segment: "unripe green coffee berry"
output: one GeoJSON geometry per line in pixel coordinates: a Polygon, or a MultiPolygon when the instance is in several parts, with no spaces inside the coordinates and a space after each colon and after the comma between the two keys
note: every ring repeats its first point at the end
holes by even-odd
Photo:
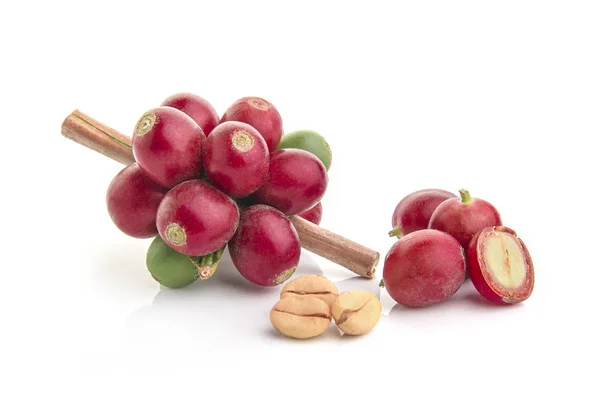
{"type": "Polygon", "coordinates": [[[299,130],[284,135],[281,140],[277,149],[292,148],[302,149],[311,153],[318,157],[325,166],[326,170],[330,169],[332,161],[332,153],[330,148],[323,136],[312,130],[299,130]]]}
{"type": "Polygon", "coordinates": [[[167,245],[159,235],[153,241],[150,246],[147,253],[146,260],[147,269],[155,280],[165,287],[176,289],[189,285],[199,278],[203,280],[210,278],[213,274],[224,251],[224,247],[217,251],[208,255],[191,257],[176,251],[167,245]]]}

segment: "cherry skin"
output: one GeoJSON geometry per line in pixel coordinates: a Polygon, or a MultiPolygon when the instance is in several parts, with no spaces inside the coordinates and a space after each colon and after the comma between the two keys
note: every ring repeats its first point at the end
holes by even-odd
{"type": "Polygon", "coordinates": [[[387,254],[384,262],[383,283],[390,296],[398,303],[407,307],[424,307],[445,301],[458,291],[465,279],[466,265],[464,252],[458,241],[448,234],[437,230],[427,229],[418,231],[405,235],[395,242],[387,254]]]}
{"type": "Polygon", "coordinates": [[[283,130],[282,119],[278,111],[273,104],[260,97],[245,97],[236,101],[230,105],[223,115],[220,121],[222,123],[228,121],[239,121],[252,125],[262,135],[266,142],[270,152],[275,151],[283,135],[283,130]]]}
{"type": "Polygon", "coordinates": [[[403,198],[397,205],[392,216],[392,222],[393,230],[388,234],[391,236],[402,236],[418,230],[427,229],[431,216],[435,210],[441,203],[447,199],[456,197],[456,195],[448,191],[437,189],[423,189],[412,193],[403,198]]]}
{"type": "Polygon", "coordinates": [[[262,286],[275,286],[283,283],[293,275],[300,259],[301,249],[298,235],[293,225],[284,214],[272,207],[264,205],[254,205],[245,209],[242,213],[238,229],[228,245],[232,261],[242,276],[252,283],[262,286]]]}
{"type": "Polygon", "coordinates": [[[206,137],[202,130],[191,117],[176,109],[168,107],[160,107],[148,111],[141,117],[136,126],[132,144],[133,153],[137,163],[152,180],[165,187],[170,188],[184,181],[199,178],[202,172],[202,147],[206,137]]]}
{"type": "Polygon", "coordinates": [[[484,200],[476,198],[472,198],[467,190],[460,189],[460,197],[448,199],[440,204],[433,213],[430,220],[429,228],[436,229],[448,233],[458,240],[464,249],[467,250],[472,237],[478,232],[484,228],[490,226],[501,226],[502,222],[501,217],[497,209],[491,204],[484,200]]]}
{"type": "Polygon", "coordinates": [[[208,137],[203,148],[203,161],[205,173],[215,186],[233,198],[239,198],[247,196],[256,191],[263,183],[267,175],[269,162],[269,152],[266,143],[258,131],[248,124],[240,122],[224,122],[216,127],[208,137]]]}
{"type": "Polygon", "coordinates": [[[321,201],[314,206],[310,209],[303,212],[297,215],[311,222],[316,225],[319,225],[321,221],[322,217],[322,211],[323,213],[321,201]]]}
{"type": "Polygon", "coordinates": [[[229,197],[205,181],[199,180],[192,180],[181,183],[169,191],[160,203],[157,213],[157,227],[160,235],[168,246],[179,252],[191,256],[203,256],[216,251],[224,246],[231,238],[235,232],[239,221],[239,210],[235,202],[229,197]]]}
{"type": "Polygon", "coordinates": [[[292,215],[304,212],[318,203],[323,197],[326,191],[328,183],[328,175],[323,163],[314,155],[306,151],[297,149],[283,149],[272,152],[267,177],[263,185],[253,195],[257,202],[273,206],[287,215],[292,215]]]}
{"type": "Polygon", "coordinates": [[[157,184],[145,175],[137,163],[133,163],[121,170],[113,179],[109,185],[106,196],[107,208],[113,222],[124,233],[135,238],[148,238],[156,236],[158,232],[156,226],[156,213],[159,205],[168,190],[157,184]]]}
{"type": "Polygon", "coordinates": [[[192,118],[199,126],[207,136],[211,133],[214,128],[219,124],[219,115],[212,105],[204,98],[192,93],[188,93],[184,92],[171,95],[162,102],[161,106],[168,106],[180,110],[192,118]]]}

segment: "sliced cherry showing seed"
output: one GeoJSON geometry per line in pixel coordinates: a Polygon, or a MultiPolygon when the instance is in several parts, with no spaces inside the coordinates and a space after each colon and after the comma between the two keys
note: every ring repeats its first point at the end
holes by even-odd
{"type": "Polygon", "coordinates": [[[521,302],[529,298],[533,290],[534,282],[534,269],[530,254],[524,243],[511,228],[500,226],[492,226],[484,229],[474,236],[468,248],[468,267],[471,279],[475,287],[482,296],[495,303],[504,304],[513,304],[521,302]]]}

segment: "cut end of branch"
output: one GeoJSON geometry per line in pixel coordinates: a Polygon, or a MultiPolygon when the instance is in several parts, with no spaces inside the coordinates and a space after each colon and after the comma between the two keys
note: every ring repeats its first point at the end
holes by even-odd
{"type": "Polygon", "coordinates": [[[204,280],[209,279],[214,273],[215,272],[217,263],[212,266],[207,266],[209,265],[197,267],[198,275],[199,275],[199,279],[204,280]]]}
{"type": "Polygon", "coordinates": [[[371,267],[368,271],[366,275],[366,277],[370,279],[374,278],[380,258],[380,254],[378,253],[376,253],[376,257],[371,267]]]}

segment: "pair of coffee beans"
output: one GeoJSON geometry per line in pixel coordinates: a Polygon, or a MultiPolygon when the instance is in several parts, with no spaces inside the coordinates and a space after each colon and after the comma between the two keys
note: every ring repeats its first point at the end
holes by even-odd
{"type": "Polygon", "coordinates": [[[382,307],[380,300],[370,292],[359,290],[346,291],[340,294],[335,284],[325,277],[316,275],[308,275],[299,277],[287,283],[283,288],[280,294],[280,299],[271,310],[270,319],[273,327],[283,335],[298,339],[305,339],[319,336],[327,330],[333,318],[338,328],[345,334],[352,335],[364,335],[373,329],[381,317],[382,307]]]}

